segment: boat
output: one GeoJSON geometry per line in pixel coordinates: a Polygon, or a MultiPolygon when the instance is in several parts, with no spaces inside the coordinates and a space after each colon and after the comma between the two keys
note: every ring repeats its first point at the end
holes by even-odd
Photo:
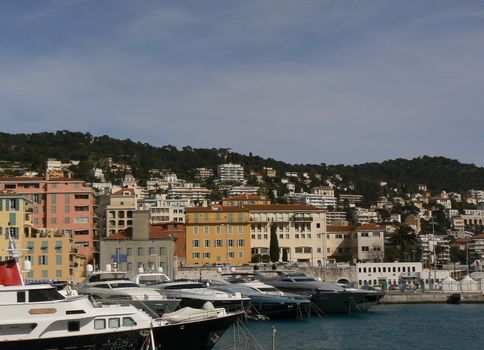
{"type": "Polygon", "coordinates": [[[95,300],[105,304],[123,304],[128,303],[138,308],[142,309],[154,317],[162,316],[164,313],[176,311],[180,303],[181,299],[170,298],[163,294],[153,289],[142,287],[136,283],[128,279],[125,272],[108,270],[106,271],[97,271],[89,273],[85,280],[75,287],[78,293],[88,295],[94,298],[95,300]]]}
{"type": "Polygon", "coordinates": [[[204,309],[197,310],[186,308],[170,313],[166,313],[161,317],[155,319],[143,311],[131,305],[107,305],[95,302],[86,295],[65,297],[53,286],[46,284],[25,285],[15,260],[0,262],[0,350],[35,350],[68,349],[112,350],[199,349],[211,349],[222,335],[224,331],[238,320],[243,312],[229,312],[222,308],[215,308],[208,303],[204,309]]]}
{"type": "Polygon", "coordinates": [[[211,288],[231,293],[240,293],[250,298],[251,302],[251,309],[248,314],[256,317],[261,315],[270,318],[302,318],[311,314],[311,302],[307,298],[295,295],[289,295],[270,285],[254,280],[253,274],[245,273],[230,273],[221,275],[222,279],[213,279],[207,280],[211,288]]]}
{"type": "Polygon", "coordinates": [[[342,313],[365,312],[380,301],[386,293],[379,291],[350,288],[334,283],[322,282],[299,271],[255,270],[254,275],[257,280],[275,287],[283,291],[300,295],[309,298],[317,310],[323,313],[342,313]]]}
{"type": "Polygon", "coordinates": [[[215,306],[213,307],[221,307],[231,311],[236,310],[246,310],[250,305],[250,298],[244,296],[239,292],[231,292],[229,293],[210,288],[198,281],[182,280],[168,280],[163,282],[149,284],[145,287],[155,289],[168,296],[174,298],[181,299],[180,306],[183,307],[202,308],[205,303],[209,302],[215,306]]]}

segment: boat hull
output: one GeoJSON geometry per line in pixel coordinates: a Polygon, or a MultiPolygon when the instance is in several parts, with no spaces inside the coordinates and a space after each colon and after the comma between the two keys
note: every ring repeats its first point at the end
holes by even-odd
{"type": "MultiPolygon", "coordinates": [[[[133,350],[150,349],[151,335],[151,330],[149,328],[128,331],[86,335],[18,340],[6,341],[0,341],[0,349],[5,350],[115,350],[133,350]]],[[[225,316],[200,321],[188,322],[153,327],[152,330],[156,348],[165,350],[176,349],[207,350],[213,347],[227,329],[241,317],[242,313],[232,313],[225,316]]]]}
{"type": "Polygon", "coordinates": [[[311,300],[315,307],[323,313],[350,313],[366,312],[373,306],[379,302],[384,295],[384,293],[380,293],[364,292],[360,291],[356,292],[351,292],[343,291],[341,292],[317,292],[311,296],[311,300]]]}

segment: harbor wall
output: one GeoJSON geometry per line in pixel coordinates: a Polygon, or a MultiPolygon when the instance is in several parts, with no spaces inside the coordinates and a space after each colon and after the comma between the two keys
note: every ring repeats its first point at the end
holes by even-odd
{"type": "Polygon", "coordinates": [[[484,303],[484,294],[480,293],[428,293],[390,293],[385,296],[381,301],[382,304],[419,304],[442,303],[447,303],[450,297],[454,295],[460,295],[460,303],[484,303]]]}

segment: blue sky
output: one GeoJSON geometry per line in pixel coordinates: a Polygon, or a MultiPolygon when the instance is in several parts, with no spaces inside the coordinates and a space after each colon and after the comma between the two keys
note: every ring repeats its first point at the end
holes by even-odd
{"type": "Polygon", "coordinates": [[[240,153],[252,153],[294,163],[350,164],[427,155],[440,155],[484,166],[484,1],[409,0],[353,1],[337,0],[151,1],[97,0],[15,1],[0,2],[0,118],[3,132],[28,133],[64,129],[145,142],[156,146],[229,147],[240,153]]]}

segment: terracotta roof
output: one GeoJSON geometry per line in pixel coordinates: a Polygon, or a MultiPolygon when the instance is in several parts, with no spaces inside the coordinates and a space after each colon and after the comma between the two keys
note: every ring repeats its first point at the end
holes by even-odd
{"type": "Polygon", "coordinates": [[[83,180],[70,178],[56,178],[48,180],[47,181],[45,177],[0,177],[0,182],[84,182],[83,180]]]}
{"type": "Polygon", "coordinates": [[[257,211],[265,211],[263,210],[270,211],[275,211],[279,210],[284,211],[296,210],[307,211],[322,211],[324,210],[310,205],[296,204],[268,204],[266,205],[249,205],[245,206],[250,210],[257,211]]]}
{"type": "Polygon", "coordinates": [[[368,230],[383,230],[383,227],[379,225],[375,224],[364,224],[362,225],[357,227],[358,232],[359,231],[368,230]]]}
{"type": "Polygon", "coordinates": [[[124,192],[129,191],[131,195],[135,195],[135,193],[134,189],[130,188],[123,188],[111,194],[111,196],[124,196],[124,192]]]}
{"type": "Polygon", "coordinates": [[[239,195],[231,196],[223,200],[262,200],[264,199],[256,195],[250,195],[246,194],[244,195],[239,195]]]}
{"type": "Polygon", "coordinates": [[[471,238],[476,239],[484,239],[484,234],[478,234],[476,235],[475,235],[471,238]]]}
{"type": "Polygon", "coordinates": [[[113,234],[106,238],[108,240],[128,240],[132,238],[126,233],[122,231],[116,232],[118,233],[113,234]]]}
{"type": "Polygon", "coordinates": [[[150,233],[149,235],[150,239],[168,239],[170,234],[176,237],[181,234],[185,234],[185,224],[177,222],[168,222],[166,223],[162,223],[152,224],[150,227],[150,233]],[[176,228],[173,227],[176,225],[176,228]]]}
{"type": "Polygon", "coordinates": [[[210,207],[199,207],[185,208],[185,213],[210,212],[248,212],[248,210],[249,209],[240,207],[234,206],[214,206],[210,207]]]}
{"type": "Polygon", "coordinates": [[[350,232],[354,231],[354,227],[346,225],[328,225],[326,228],[326,232],[330,233],[337,232],[350,232]]]}

